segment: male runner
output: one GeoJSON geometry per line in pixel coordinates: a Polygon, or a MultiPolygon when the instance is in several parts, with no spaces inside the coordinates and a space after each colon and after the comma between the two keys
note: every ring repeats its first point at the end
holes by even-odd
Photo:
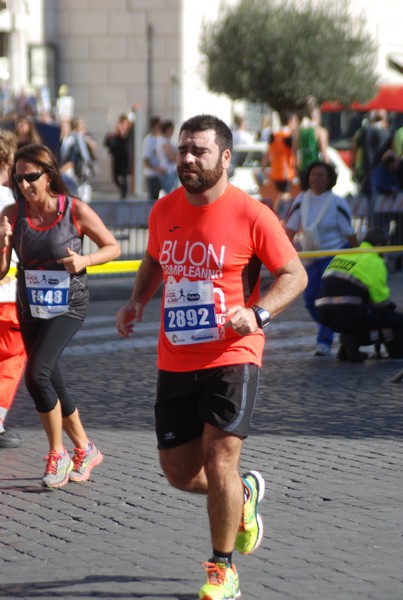
{"type": "Polygon", "coordinates": [[[177,172],[183,186],[155,202],[150,215],[148,247],[137,275],[130,299],[117,313],[117,329],[122,336],[128,336],[142,317],[144,307],[164,280],[164,290],[158,352],[158,381],[155,415],[160,460],[165,476],[174,487],[185,491],[206,494],[212,546],[212,558],[203,565],[207,572],[207,581],[200,589],[199,598],[203,600],[230,600],[240,596],[238,575],[232,559],[233,549],[247,555],[257,548],[262,539],[263,529],[257,506],[264,495],[264,480],[257,471],[248,472],[241,477],[238,470],[243,441],[247,434],[256,397],[265,336],[262,329],[303,291],[307,280],[305,270],[278,219],[271,210],[228,182],[227,171],[231,158],[232,134],[226,124],[212,115],[199,115],[188,120],[181,126],[177,158],[177,172]],[[274,280],[268,291],[260,296],[259,275],[261,262],[273,273],[274,280]]]}

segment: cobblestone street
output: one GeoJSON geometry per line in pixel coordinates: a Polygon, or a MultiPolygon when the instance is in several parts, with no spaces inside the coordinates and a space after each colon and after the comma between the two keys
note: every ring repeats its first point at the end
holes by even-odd
{"type": "MultiPolygon", "coordinates": [[[[40,487],[47,441],[23,384],[20,389],[7,424],[23,437],[20,449],[0,450],[0,598],[79,598],[194,600],[205,575],[200,564],[209,558],[210,546],[204,498],[183,494],[168,486],[159,467],[153,426],[156,344],[159,314],[159,299],[152,301],[134,337],[126,342],[114,332],[114,318],[121,300],[93,302],[85,325],[67,349],[63,359],[64,370],[78,400],[84,425],[106,457],[87,484],[69,484],[56,492],[40,487]]],[[[402,490],[403,385],[391,381],[403,366],[403,361],[369,360],[362,364],[342,363],[333,357],[313,358],[315,330],[300,299],[273,323],[269,332],[259,396],[250,437],[246,440],[241,469],[258,468],[266,479],[267,492],[261,508],[266,530],[261,548],[252,557],[235,556],[243,600],[400,600],[402,596],[402,490]]],[[[393,297],[399,301],[403,288],[403,275],[395,274],[392,278],[393,297]]]]}

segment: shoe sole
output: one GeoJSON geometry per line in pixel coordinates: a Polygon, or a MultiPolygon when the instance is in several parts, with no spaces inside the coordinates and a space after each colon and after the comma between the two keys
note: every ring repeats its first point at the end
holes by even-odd
{"type": "Polygon", "coordinates": [[[265,481],[261,474],[257,471],[250,471],[250,472],[255,478],[258,482],[259,493],[258,494],[258,503],[259,505],[264,496],[265,492],[265,481]]]}
{"type": "MultiPolygon", "coordinates": [[[[226,599],[229,600],[238,600],[241,596],[241,591],[239,591],[239,592],[230,598],[226,599]]],[[[214,600],[214,598],[210,595],[205,595],[201,597],[200,600],[214,600]]]]}
{"type": "Polygon", "coordinates": [[[99,465],[102,461],[104,457],[102,453],[98,451],[98,453],[95,458],[91,464],[87,469],[84,475],[80,475],[70,474],[69,478],[70,482],[75,483],[79,483],[84,482],[89,480],[91,472],[92,472],[93,468],[99,465]]]}
{"type": "MultiPolygon", "coordinates": [[[[253,553],[257,550],[261,543],[263,537],[264,531],[263,522],[261,516],[257,511],[256,521],[258,526],[258,535],[256,543],[252,549],[248,552],[242,552],[237,550],[238,553],[244,555],[249,555],[253,553]]],[[[265,480],[258,471],[250,471],[249,473],[254,476],[257,481],[258,487],[257,510],[263,498],[265,493],[265,480]]]]}
{"type": "MultiPolygon", "coordinates": [[[[265,491],[265,481],[261,474],[257,471],[251,471],[250,473],[254,476],[258,483],[258,487],[259,493],[258,491],[257,509],[264,497],[265,491]]],[[[262,518],[258,512],[256,519],[258,524],[258,536],[257,541],[254,547],[248,554],[250,554],[257,550],[261,543],[263,537],[264,531],[262,518]]]]}
{"type": "Polygon", "coordinates": [[[62,482],[61,482],[57,484],[50,484],[42,480],[42,486],[51,489],[57,489],[67,484],[69,480],[69,476],[74,466],[72,461],[70,461],[70,465],[68,469],[65,477],[62,482]]]}

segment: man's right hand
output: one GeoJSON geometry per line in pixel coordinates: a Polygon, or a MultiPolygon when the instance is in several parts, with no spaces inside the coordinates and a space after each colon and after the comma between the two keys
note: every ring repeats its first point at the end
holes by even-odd
{"type": "Polygon", "coordinates": [[[123,337],[128,337],[134,330],[135,324],[141,322],[144,306],[137,302],[133,302],[129,301],[129,302],[119,309],[116,319],[116,325],[118,333],[123,337]]]}

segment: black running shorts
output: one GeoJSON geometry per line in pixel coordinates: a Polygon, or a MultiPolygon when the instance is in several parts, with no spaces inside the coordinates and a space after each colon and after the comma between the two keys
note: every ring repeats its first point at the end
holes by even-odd
{"type": "Polygon", "coordinates": [[[277,180],[272,182],[274,183],[274,184],[278,192],[289,192],[291,189],[291,181],[287,180],[277,180]]]}
{"type": "Polygon", "coordinates": [[[167,449],[182,445],[201,436],[206,423],[243,438],[247,436],[257,394],[259,375],[259,366],[252,364],[241,364],[188,372],[159,371],[158,376],[157,397],[155,407],[156,429],[159,449],[167,449]]]}

